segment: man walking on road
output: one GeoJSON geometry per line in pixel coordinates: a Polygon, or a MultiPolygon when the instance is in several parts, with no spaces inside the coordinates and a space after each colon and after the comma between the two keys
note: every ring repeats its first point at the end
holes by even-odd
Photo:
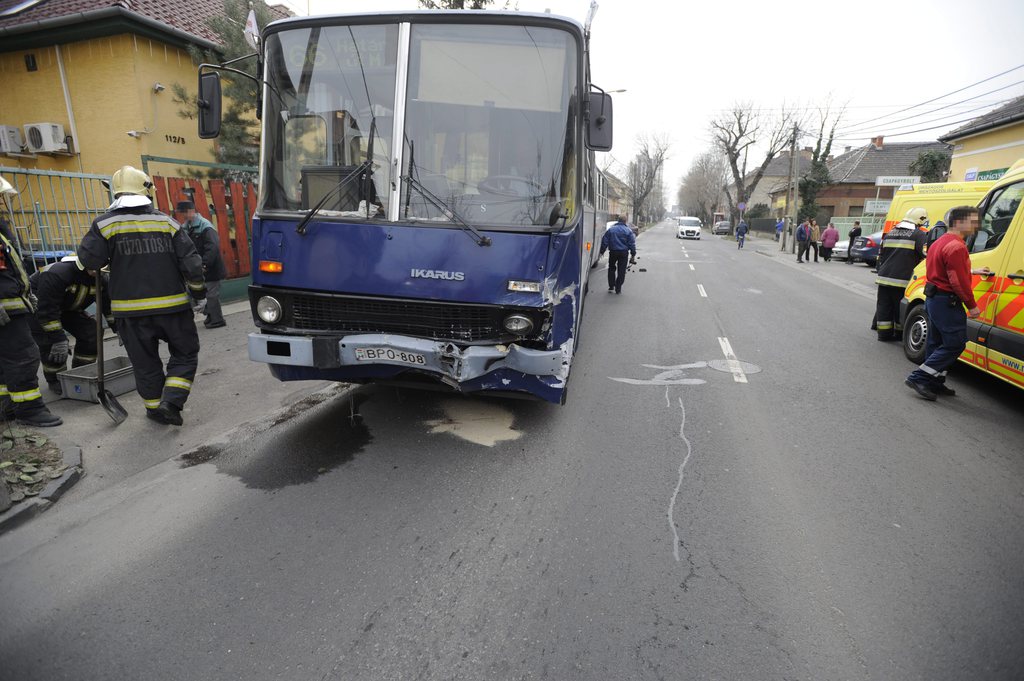
{"type": "Polygon", "coordinates": [[[632,230],[626,225],[624,216],[617,216],[617,222],[605,232],[601,242],[599,257],[607,250],[609,254],[608,279],[609,292],[614,290],[616,294],[621,294],[621,290],[625,277],[629,254],[635,261],[636,253],[636,242],[632,230]]]}
{"type": "Polygon", "coordinates": [[[969,254],[963,239],[978,231],[979,215],[975,207],[961,206],[950,210],[949,231],[929,246],[926,263],[927,283],[925,289],[925,306],[929,322],[925,362],[908,376],[905,383],[926,400],[933,401],[940,395],[954,395],[955,391],[945,386],[946,373],[966,347],[967,316],[975,320],[981,313],[973,294],[969,254]]]}
{"type": "Polygon", "coordinates": [[[197,213],[193,201],[178,201],[176,208],[176,216],[181,226],[192,241],[202,260],[206,287],[206,302],[203,311],[206,317],[203,325],[208,329],[227,326],[220,305],[220,292],[222,280],[227,277],[227,272],[220,249],[219,235],[210,221],[197,213]]]}
{"type": "Polygon", "coordinates": [[[110,298],[117,329],[134,367],[137,391],[144,401],[148,418],[162,424],[182,426],[181,411],[189,395],[198,365],[199,340],[189,299],[202,300],[205,295],[202,262],[191,241],[174,220],[154,209],[149,197],[153,184],[145,173],[130,166],[124,166],[113,174],[110,185],[116,199],[105,214],[95,219],[78,248],[79,259],[86,268],[97,270],[110,263],[110,298]],[[167,342],[170,354],[165,373],[158,349],[161,340],[167,342]]]}
{"type": "Polygon", "coordinates": [[[742,218],[736,230],[736,237],[738,244],[738,249],[742,249],[744,244],[745,238],[749,230],[747,223],[746,223],[742,218]]]}
{"type": "Polygon", "coordinates": [[[854,226],[850,229],[848,234],[849,240],[847,251],[846,265],[851,265],[853,262],[852,253],[852,249],[854,245],[854,242],[857,237],[861,236],[862,232],[859,219],[854,222],[854,226]]]}
{"type": "Polygon", "coordinates": [[[910,282],[915,268],[924,257],[924,248],[927,236],[920,228],[927,223],[927,211],[922,208],[911,208],[904,219],[882,237],[877,262],[877,292],[875,322],[879,341],[895,340],[901,337],[902,328],[899,321],[899,305],[907,286],[910,282]]]}
{"type": "Polygon", "coordinates": [[[805,221],[798,226],[795,235],[797,246],[797,263],[803,263],[805,258],[809,258],[809,254],[811,234],[811,228],[809,219],[805,219],[805,221]]]}

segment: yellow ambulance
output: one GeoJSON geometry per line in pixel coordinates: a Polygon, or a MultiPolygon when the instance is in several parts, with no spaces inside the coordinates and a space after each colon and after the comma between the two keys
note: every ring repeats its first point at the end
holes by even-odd
{"type": "Polygon", "coordinates": [[[900,186],[895,192],[883,225],[883,232],[887,233],[902,220],[910,209],[920,207],[928,212],[929,224],[934,225],[938,220],[943,220],[945,215],[951,208],[962,205],[976,205],[996,183],[996,181],[927,183],[900,186]]]}
{"type": "MultiPolygon", "coordinates": [[[[1024,389],[1024,205],[1024,158],[1014,164],[1003,177],[996,181],[978,205],[980,212],[980,230],[967,240],[971,260],[973,293],[982,312],[977,320],[968,319],[968,343],[959,360],[1024,389]]],[[[924,361],[928,322],[924,307],[925,262],[921,261],[901,303],[901,318],[903,322],[903,345],[906,356],[916,364],[924,361]]],[[[940,235],[934,232],[929,237],[940,235]]]]}

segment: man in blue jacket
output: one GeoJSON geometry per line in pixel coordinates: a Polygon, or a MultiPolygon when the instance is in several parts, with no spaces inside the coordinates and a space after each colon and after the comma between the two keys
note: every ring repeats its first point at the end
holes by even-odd
{"type": "Polygon", "coordinates": [[[632,230],[626,225],[624,216],[616,216],[616,222],[605,233],[602,239],[599,255],[603,255],[605,251],[609,251],[608,284],[610,293],[613,289],[616,294],[621,294],[621,289],[625,278],[629,254],[635,261],[636,251],[636,242],[632,230]]]}

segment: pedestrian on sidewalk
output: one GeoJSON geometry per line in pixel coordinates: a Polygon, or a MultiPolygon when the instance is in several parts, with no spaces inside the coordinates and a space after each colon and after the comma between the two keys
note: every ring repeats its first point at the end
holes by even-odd
{"type": "MultiPolygon", "coordinates": [[[[95,302],[95,271],[85,270],[77,256],[68,256],[61,261],[47,265],[29,278],[30,287],[37,300],[36,314],[31,320],[32,334],[40,353],[44,377],[51,391],[62,394],[58,373],[67,369],[67,360],[70,354],[72,369],[96,362],[97,356],[96,319],[85,311],[95,302]],[[71,354],[68,334],[75,339],[74,350],[71,354]]],[[[108,292],[104,290],[102,304],[96,307],[107,317],[108,325],[113,328],[108,292]]]]}
{"type": "Polygon", "coordinates": [[[899,316],[899,306],[905,290],[912,278],[915,267],[924,257],[926,233],[920,228],[927,223],[928,216],[925,208],[910,208],[903,220],[883,235],[878,253],[876,283],[878,287],[876,303],[875,323],[879,341],[899,340],[902,336],[902,328],[899,316]]]}
{"type": "MultiPolygon", "coordinates": [[[[0,411],[5,419],[15,419],[21,424],[40,427],[61,426],[63,419],[51,413],[43,401],[38,382],[40,359],[39,350],[32,337],[30,322],[35,307],[26,270],[7,221],[0,214],[0,411]]],[[[7,182],[0,177],[0,192],[14,191],[7,182]]]]}
{"type": "Polygon", "coordinates": [[[831,262],[832,252],[839,238],[839,233],[830,219],[827,227],[821,235],[821,243],[822,255],[825,262],[831,262]]]}
{"type": "Polygon", "coordinates": [[[775,241],[779,241],[781,237],[783,231],[785,227],[785,219],[780,217],[775,226],[775,235],[774,237],[775,241]]]}
{"type": "Polygon", "coordinates": [[[851,265],[853,263],[852,250],[854,246],[855,239],[860,236],[861,236],[862,232],[860,225],[860,220],[855,220],[853,226],[848,233],[849,240],[846,263],[847,265],[851,265]]]}
{"type": "Polygon", "coordinates": [[[628,259],[630,255],[635,263],[636,251],[636,238],[632,231],[626,223],[624,216],[616,216],[616,223],[606,231],[602,239],[599,254],[599,258],[607,250],[609,254],[608,277],[608,292],[614,291],[620,295],[626,272],[628,259]]]}
{"type": "Polygon", "coordinates": [[[949,230],[928,248],[926,264],[925,306],[928,320],[925,362],[905,379],[905,383],[926,400],[933,401],[940,395],[952,396],[956,392],[945,385],[947,372],[967,346],[967,317],[977,319],[981,313],[973,294],[969,254],[964,240],[979,230],[979,214],[976,208],[969,206],[960,206],[949,211],[949,230]]]}
{"type": "Polygon", "coordinates": [[[738,243],[738,249],[742,249],[744,245],[745,238],[749,230],[747,223],[741,219],[739,224],[736,230],[736,239],[738,243]]]}
{"type": "Polygon", "coordinates": [[[795,237],[797,245],[797,262],[802,263],[809,258],[810,241],[812,234],[810,220],[805,218],[804,222],[799,225],[796,231],[795,237]]]}
{"type": "Polygon", "coordinates": [[[208,219],[198,214],[192,201],[185,200],[176,203],[176,218],[192,241],[202,260],[206,289],[206,297],[205,308],[201,302],[199,307],[205,314],[204,328],[211,329],[226,326],[220,303],[220,293],[222,281],[228,276],[220,249],[219,234],[208,219]]]}
{"type": "Polygon", "coordinates": [[[78,248],[79,259],[86,268],[97,270],[109,263],[111,305],[118,332],[133,365],[137,390],[145,404],[147,418],[166,425],[183,425],[181,412],[189,395],[198,365],[199,341],[189,297],[201,301],[205,296],[202,262],[191,240],[173,219],[156,210],[151,201],[152,181],[144,172],[125,165],[113,174],[110,187],[115,199],[106,213],[95,219],[78,248]],[[170,356],[165,369],[159,353],[160,340],[167,342],[170,356]]]}
{"type": "Polygon", "coordinates": [[[814,262],[818,262],[819,250],[819,244],[821,237],[821,231],[815,218],[810,219],[811,235],[810,246],[814,252],[814,262]]]}

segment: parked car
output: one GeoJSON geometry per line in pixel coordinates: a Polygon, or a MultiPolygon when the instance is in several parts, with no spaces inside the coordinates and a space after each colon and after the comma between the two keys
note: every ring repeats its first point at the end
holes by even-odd
{"type": "Polygon", "coordinates": [[[699,240],[701,236],[702,223],[700,219],[696,217],[681,217],[677,219],[678,226],[677,233],[677,238],[690,238],[699,240]]]}
{"type": "Polygon", "coordinates": [[[849,258],[849,247],[850,245],[849,240],[844,240],[836,243],[836,244],[832,252],[832,259],[845,260],[849,258]]]}
{"type": "Polygon", "coordinates": [[[714,224],[712,230],[713,235],[731,234],[731,224],[727,221],[719,221],[714,224]]]}
{"type": "Polygon", "coordinates": [[[864,262],[870,266],[874,266],[877,261],[881,239],[883,235],[883,231],[878,231],[866,236],[856,237],[852,246],[849,250],[849,257],[855,262],[864,262]]]}

